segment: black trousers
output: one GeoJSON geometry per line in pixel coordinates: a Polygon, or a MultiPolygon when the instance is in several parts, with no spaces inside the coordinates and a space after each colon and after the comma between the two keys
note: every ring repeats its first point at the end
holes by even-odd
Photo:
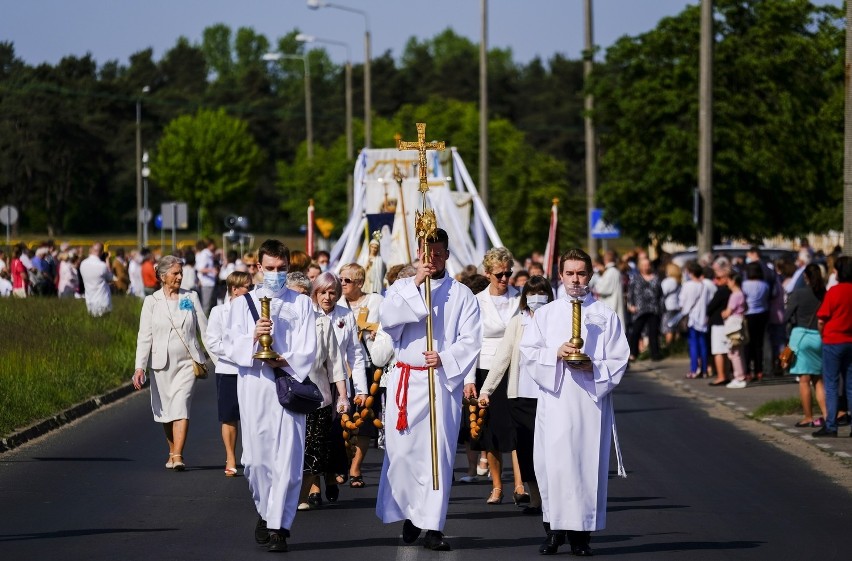
{"type": "Polygon", "coordinates": [[[651,358],[656,361],[661,359],[659,344],[659,338],[660,318],[659,314],[651,313],[645,313],[634,318],[631,327],[629,342],[630,352],[632,356],[637,357],[639,353],[638,347],[643,331],[647,326],[651,358]]]}

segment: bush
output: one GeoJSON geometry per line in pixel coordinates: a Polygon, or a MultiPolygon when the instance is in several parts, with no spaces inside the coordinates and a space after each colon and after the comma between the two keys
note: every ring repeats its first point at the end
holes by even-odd
{"type": "Polygon", "coordinates": [[[7,298],[0,301],[0,435],[5,435],[16,429],[53,415],[75,404],[128,382],[133,372],[136,337],[142,300],[131,297],[113,297],[113,313],[95,319],[88,315],[84,299],[33,298],[23,299],[7,298]]]}

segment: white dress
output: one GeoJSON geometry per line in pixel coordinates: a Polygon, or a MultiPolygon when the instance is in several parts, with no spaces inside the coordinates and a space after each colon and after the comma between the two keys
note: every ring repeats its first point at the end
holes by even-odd
{"type": "Polygon", "coordinates": [[[605,528],[609,463],[614,421],[611,392],[618,384],[627,367],[629,348],[622,325],[614,311],[603,303],[587,298],[582,307],[581,337],[585,340],[583,351],[591,357],[593,368],[591,372],[576,370],[557,357],[558,348],[571,338],[572,307],[568,299],[559,299],[539,309],[525,330],[520,344],[521,368],[527,370],[540,387],[537,410],[534,443],[535,472],[542,498],[543,519],[555,530],[593,531],[605,528]]]}
{"type": "MultiPolygon", "coordinates": [[[[481,328],[479,309],[475,297],[468,288],[446,275],[441,280],[432,280],[433,327],[434,348],[440,355],[442,366],[435,369],[435,401],[438,442],[439,490],[433,490],[431,463],[431,444],[427,371],[411,370],[408,386],[407,407],[408,430],[396,430],[399,412],[395,396],[399,387],[401,369],[395,366],[391,369],[388,379],[388,399],[386,405],[386,451],[378,491],[376,514],[385,524],[410,519],[414,525],[423,529],[443,531],[453,477],[453,469],[461,412],[462,384],[466,374],[473,370],[478,356],[481,328]]],[[[391,338],[398,361],[414,366],[423,366],[426,347],[426,316],[428,312],[422,295],[425,285],[416,288],[413,278],[399,279],[389,288],[381,309],[381,326],[391,338]]]]}
{"type": "Polygon", "coordinates": [[[90,315],[94,317],[100,317],[111,311],[111,296],[109,282],[113,281],[113,276],[107,264],[95,255],[91,255],[80,264],[80,276],[84,285],[86,305],[90,315]]]}

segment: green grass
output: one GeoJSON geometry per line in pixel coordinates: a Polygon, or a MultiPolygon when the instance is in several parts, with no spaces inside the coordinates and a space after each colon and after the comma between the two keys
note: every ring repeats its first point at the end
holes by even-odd
{"type": "Polygon", "coordinates": [[[113,312],[102,318],[93,318],[88,315],[84,300],[51,298],[3,299],[0,303],[0,436],[62,411],[70,406],[119,386],[129,380],[133,372],[136,338],[142,302],[139,298],[117,297],[113,299],[113,312]]]}
{"type": "MultiPolygon", "coordinates": [[[[800,397],[791,397],[777,400],[772,400],[761,405],[751,414],[753,418],[758,418],[799,414],[803,413],[800,397]]],[[[818,406],[814,400],[814,411],[819,411],[818,406]]]]}

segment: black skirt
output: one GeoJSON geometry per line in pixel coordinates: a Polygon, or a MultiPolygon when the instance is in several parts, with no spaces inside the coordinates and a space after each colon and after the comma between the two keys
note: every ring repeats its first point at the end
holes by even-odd
{"type": "MultiPolygon", "coordinates": [[[[507,393],[508,375],[504,376],[492,395],[489,396],[489,404],[487,418],[479,439],[470,443],[473,450],[495,452],[510,452],[516,448],[516,440],[515,427],[512,421],[507,393]]],[[[488,374],[488,370],[476,369],[476,388],[481,388],[488,374]]],[[[466,415],[462,418],[467,419],[466,415]]]]}
{"type": "Polygon", "coordinates": [[[306,432],[303,471],[312,474],[322,474],[329,471],[331,451],[331,435],[332,407],[329,405],[307,414],[306,419],[306,432]]]}
{"type": "Polygon", "coordinates": [[[240,420],[239,406],[237,394],[237,381],[238,375],[216,373],[217,401],[218,418],[220,422],[225,423],[236,422],[240,420]]]}
{"type": "Polygon", "coordinates": [[[516,450],[522,481],[527,482],[536,481],[533,455],[535,423],[537,404],[537,398],[517,398],[509,400],[511,416],[516,432],[516,450]]]}

